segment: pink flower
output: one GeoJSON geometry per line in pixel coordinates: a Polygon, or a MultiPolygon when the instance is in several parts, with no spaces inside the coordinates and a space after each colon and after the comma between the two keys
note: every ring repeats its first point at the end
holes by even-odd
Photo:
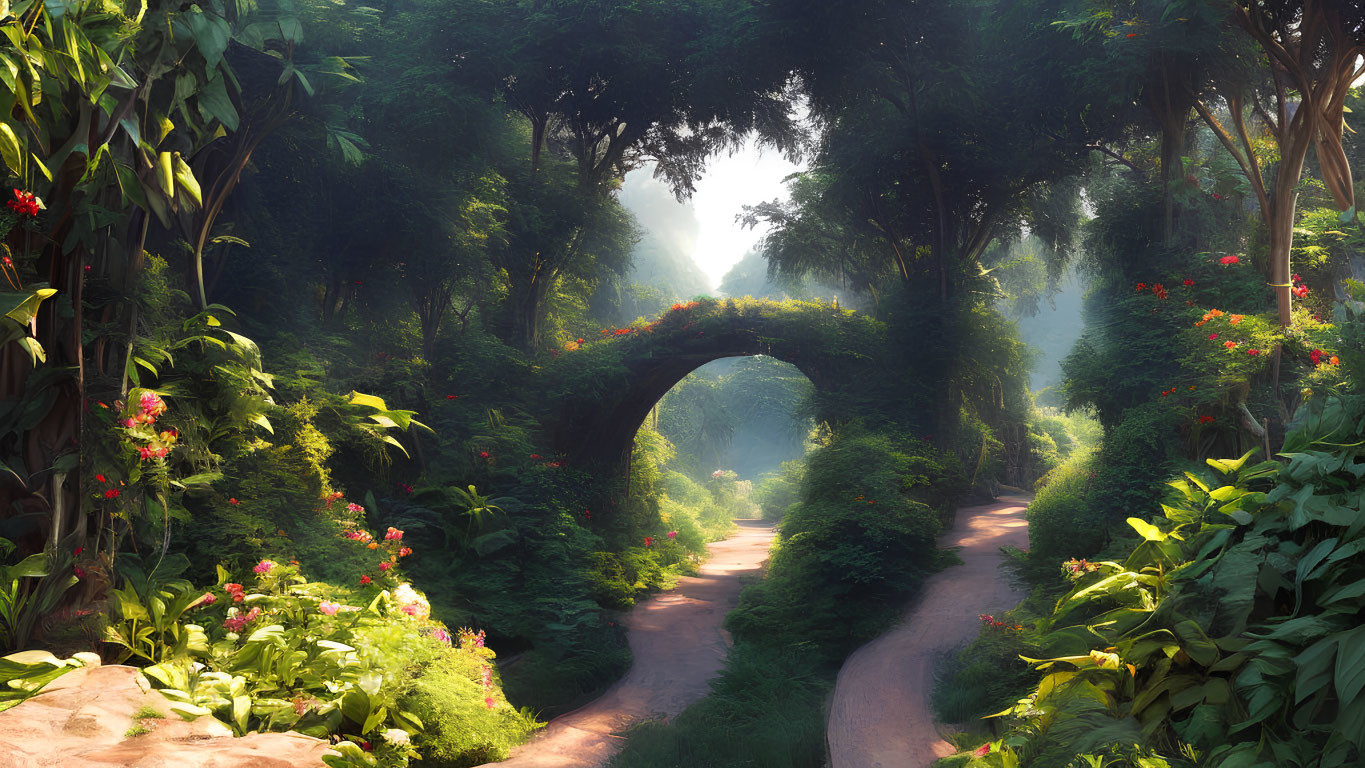
{"type": "Polygon", "coordinates": [[[1211,333],[1208,338],[1211,340],[1215,340],[1219,337],[1217,333],[1211,333]]]}
{"type": "Polygon", "coordinates": [[[991,744],[985,743],[972,752],[974,757],[979,758],[987,756],[991,750],[991,744]]]}
{"type": "Polygon", "coordinates": [[[348,503],[347,508],[348,511],[354,513],[361,513],[364,511],[364,507],[358,504],[351,502],[353,503],[348,503]]]}
{"type": "Polygon", "coordinates": [[[335,615],[340,609],[340,604],[328,601],[321,601],[319,608],[320,612],[329,616],[335,615]]]}
{"type": "Polygon", "coordinates": [[[496,703],[494,699],[490,697],[485,697],[484,701],[487,708],[491,709],[495,707],[496,703]]]}
{"type": "Polygon", "coordinates": [[[447,645],[450,645],[452,641],[450,634],[445,629],[437,627],[439,628],[434,629],[432,634],[433,638],[447,645]]]}
{"type": "Polygon", "coordinates": [[[677,535],[677,531],[671,531],[666,535],[670,539],[676,539],[677,535]]]}
{"type": "Polygon", "coordinates": [[[199,606],[208,606],[216,603],[217,597],[211,593],[206,593],[201,598],[199,602],[199,606]]]}
{"type": "Polygon", "coordinates": [[[401,540],[403,536],[404,532],[393,527],[389,527],[384,537],[385,540],[401,540]]]}
{"type": "Polygon", "coordinates": [[[140,400],[140,406],[143,413],[149,416],[157,416],[165,412],[166,406],[163,400],[154,392],[147,391],[142,393],[140,400]]]}
{"type": "Polygon", "coordinates": [[[392,566],[392,563],[385,561],[387,562],[381,562],[378,567],[381,572],[389,570],[392,566]]]}
{"type": "Polygon", "coordinates": [[[262,560],[253,568],[253,572],[257,574],[265,574],[270,572],[276,564],[269,560],[262,560]]]}
{"type": "Polygon", "coordinates": [[[415,616],[418,611],[418,606],[415,604],[406,604],[408,605],[401,606],[400,610],[404,613],[408,615],[415,616]]]}

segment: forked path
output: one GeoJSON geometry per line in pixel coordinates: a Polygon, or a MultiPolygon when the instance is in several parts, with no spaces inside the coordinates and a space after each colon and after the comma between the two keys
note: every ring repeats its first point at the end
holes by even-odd
{"type": "Polygon", "coordinates": [[[1012,608],[1024,595],[1015,590],[1001,567],[1000,546],[1027,548],[1026,497],[1002,497],[992,504],[958,509],[955,526],[940,538],[940,547],[958,547],[963,564],[946,569],[926,580],[920,597],[900,625],[854,652],[845,662],[837,678],[827,729],[831,768],[928,768],[936,759],[954,753],[953,747],[942,739],[933,719],[930,703],[935,655],[968,643],[980,630],[979,614],[991,614],[1012,608]]]}
{"type": "Polygon", "coordinates": [[[597,700],[553,720],[535,739],[513,750],[509,760],[493,764],[501,768],[598,768],[620,749],[623,739],[618,734],[631,724],[646,718],[674,716],[709,692],[708,682],[721,671],[730,641],[721,624],[725,616],[737,603],[741,576],[757,574],[766,559],[775,531],[763,521],[738,521],[739,528],[733,537],[709,545],[710,556],[697,577],[681,577],[675,590],[656,596],[632,609],[626,621],[633,662],[628,674],[597,700]]]}

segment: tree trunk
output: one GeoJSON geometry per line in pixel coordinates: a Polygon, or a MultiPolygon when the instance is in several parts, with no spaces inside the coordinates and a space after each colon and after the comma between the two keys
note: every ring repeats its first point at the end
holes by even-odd
{"type": "MultiPolygon", "coordinates": [[[[1283,328],[1291,324],[1292,297],[1290,281],[1291,269],[1291,253],[1299,183],[1310,141],[1304,131],[1296,131],[1285,137],[1287,140],[1280,142],[1283,154],[1277,170],[1270,201],[1272,209],[1263,214],[1269,230],[1270,262],[1270,281],[1276,296],[1278,319],[1283,328]]],[[[1297,120],[1291,123],[1291,129],[1300,126],[1297,120]]],[[[1311,123],[1307,132],[1311,133],[1311,123]]]]}

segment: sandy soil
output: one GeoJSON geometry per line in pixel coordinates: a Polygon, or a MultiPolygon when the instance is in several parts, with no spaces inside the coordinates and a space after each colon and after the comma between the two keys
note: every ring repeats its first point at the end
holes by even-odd
{"type": "Polygon", "coordinates": [[[1002,497],[992,504],[958,509],[955,527],[940,538],[940,547],[961,547],[959,553],[964,564],[946,569],[927,580],[920,597],[899,626],[854,652],[846,661],[838,675],[827,730],[832,768],[923,768],[955,751],[942,739],[933,720],[930,702],[935,655],[965,644],[979,633],[979,614],[993,614],[1011,608],[1025,596],[1013,589],[1001,567],[1000,546],[1011,545],[1026,549],[1028,542],[1025,514],[1026,497],[1002,497]]]}
{"type": "Polygon", "coordinates": [[[741,575],[755,575],[766,558],[775,531],[762,521],[739,521],[739,530],[729,539],[709,545],[710,559],[702,566],[700,576],[680,578],[677,589],[637,605],[625,620],[634,663],[626,676],[599,698],[581,708],[554,719],[535,739],[516,749],[508,760],[493,764],[503,768],[584,768],[601,766],[622,746],[621,731],[642,719],[671,717],[708,693],[708,682],[720,672],[731,640],[720,624],[739,599],[741,575]]]}

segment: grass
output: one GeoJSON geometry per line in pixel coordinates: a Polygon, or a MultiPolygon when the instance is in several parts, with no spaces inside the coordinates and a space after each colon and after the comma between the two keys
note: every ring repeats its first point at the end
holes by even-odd
{"type": "Polygon", "coordinates": [[[798,652],[777,653],[742,641],[731,650],[724,673],[712,684],[712,694],[687,709],[671,723],[648,722],[631,729],[624,750],[609,764],[613,768],[821,768],[825,760],[825,701],[832,686],[835,671],[814,665],[809,655],[798,652]]]}
{"type": "Polygon", "coordinates": [[[164,719],[166,715],[150,705],[144,705],[132,714],[133,725],[124,733],[124,738],[133,738],[148,733],[154,729],[144,721],[151,720],[164,719]]]}

